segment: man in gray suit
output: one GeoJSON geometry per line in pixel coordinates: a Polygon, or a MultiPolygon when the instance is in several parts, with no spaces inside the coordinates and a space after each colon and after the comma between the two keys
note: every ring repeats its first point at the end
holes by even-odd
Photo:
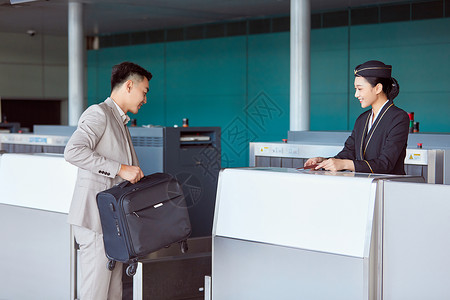
{"type": "Polygon", "coordinates": [[[68,217],[68,221],[72,226],[75,238],[80,247],[81,291],[81,300],[122,299],[122,264],[117,262],[113,271],[109,271],[106,266],[108,260],[105,254],[102,231],[98,209],[96,203],[96,196],[98,192],[105,190],[124,180],[136,183],[144,176],[139,164],[126,123],[130,120],[126,112],[137,113],[141,106],[146,103],[146,95],[149,89],[149,80],[153,77],[150,73],[138,65],[128,62],[124,62],[113,67],[111,79],[111,95],[102,103],[90,106],[80,117],[77,129],[69,140],[64,153],[65,159],[79,168],[75,189],[68,217]]]}

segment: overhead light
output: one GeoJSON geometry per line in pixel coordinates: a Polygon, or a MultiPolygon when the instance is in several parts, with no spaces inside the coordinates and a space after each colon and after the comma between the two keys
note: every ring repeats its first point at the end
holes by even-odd
{"type": "Polygon", "coordinates": [[[24,3],[29,2],[33,2],[38,0],[10,0],[10,3],[13,4],[11,5],[24,3]]]}
{"type": "Polygon", "coordinates": [[[26,31],[27,34],[32,37],[36,35],[36,31],[34,30],[30,29],[26,31]]]}

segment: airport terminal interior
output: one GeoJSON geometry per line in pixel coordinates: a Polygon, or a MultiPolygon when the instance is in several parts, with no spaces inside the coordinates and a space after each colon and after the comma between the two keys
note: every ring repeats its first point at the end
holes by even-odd
{"type": "MultiPolygon", "coordinates": [[[[185,251],[175,243],[140,258],[131,275],[124,266],[122,280],[123,300],[183,299],[200,300],[296,299],[305,300],[353,299],[378,300],[450,299],[450,85],[450,0],[52,0],[0,0],[0,300],[81,300],[80,247],[67,220],[79,169],[65,160],[64,152],[84,110],[103,101],[111,95],[111,67],[125,61],[136,63],[152,73],[146,102],[126,126],[144,175],[167,173],[177,180],[183,192],[192,230],[185,251]],[[400,91],[393,103],[409,115],[408,139],[403,162],[405,175],[374,172],[367,161],[368,171],[309,169],[304,166],[309,157],[332,158],[342,150],[360,115],[366,111],[355,96],[355,67],[372,59],[388,65],[400,91]]],[[[374,115],[373,133],[384,114],[374,115]]]]}

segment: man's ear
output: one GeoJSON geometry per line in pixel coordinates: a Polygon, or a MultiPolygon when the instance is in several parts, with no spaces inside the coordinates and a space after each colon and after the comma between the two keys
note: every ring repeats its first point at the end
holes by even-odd
{"type": "Polygon", "coordinates": [[[133,86],[133,81],[131,80],[127,80],[125,83],[125,84],[126,89],[129,93],[130,91],[133,86]]]}

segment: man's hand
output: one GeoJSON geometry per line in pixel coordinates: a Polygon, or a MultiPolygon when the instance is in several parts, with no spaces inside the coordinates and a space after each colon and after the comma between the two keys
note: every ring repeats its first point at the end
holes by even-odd
{"type": "Polygon", "coordinates": [[[129,181],[133,184],[139,181],[144,175],[140,167],[135,166],[125,165],[122,164],[118,173],[119,176],[124,179],[129,181]]]}

